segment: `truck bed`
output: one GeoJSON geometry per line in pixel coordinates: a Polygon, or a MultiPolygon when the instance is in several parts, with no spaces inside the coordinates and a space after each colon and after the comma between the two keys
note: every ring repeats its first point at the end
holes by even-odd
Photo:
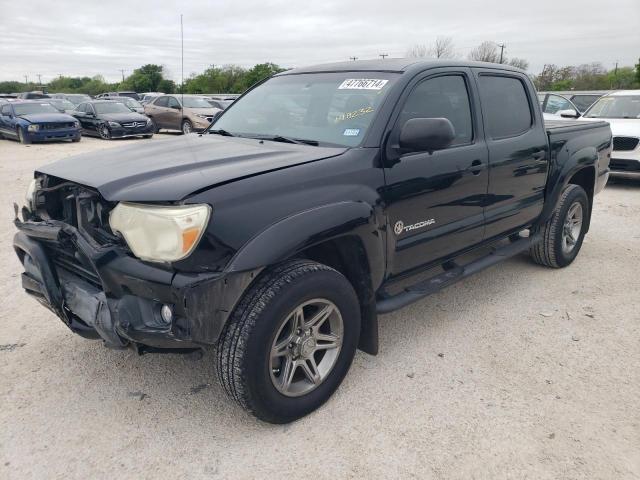
{"type": "Polygon", "coordinates": [[[608,123],[604,121],[599,121],[589,122],[573,120],[545,120],[544,122],[545,128],[549,134],[556,134],[562,132],[570,132],[578,130],[584,131],[593,128],[600,128],[608,126],[608,123]]]}

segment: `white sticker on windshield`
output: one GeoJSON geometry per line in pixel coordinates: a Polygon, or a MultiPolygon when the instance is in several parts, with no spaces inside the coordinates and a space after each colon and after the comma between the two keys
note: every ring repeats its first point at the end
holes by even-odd
{"type": "Polygon", "coordinates": [[[344,136],[358,136],[360,131],[360,129],[345,129],[343,135],[344,136]]]}
{"type": "Polygon", "coordinates": [[[346,79],[340,85],[337,89],[349,89],[372,90],[381,90],[389,80],[379,79],[346,79]]]}

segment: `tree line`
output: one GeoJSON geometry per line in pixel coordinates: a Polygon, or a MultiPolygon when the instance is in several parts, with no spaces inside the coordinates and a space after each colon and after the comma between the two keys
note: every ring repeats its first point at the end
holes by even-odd
{"type": "MultiPolygon", "coordinates": [[[[94,95],[110,91],[132,90],[138,92],[186,93],[191,94],[218,93],[241,93],[256,83],[274,74],[286,70],[281,66],[269,62],[256,65],[249,69],[236,65],[210,66],[201,73],[192,75],[184,81],[183,87],[167,77],[166,67],[149,63],[136,69],[121,82],[109,83],[100,75],[89,77],[71,77],[61,76],[44,85],[14,81],[0,82],[0,92],[8,93],[38,90],[44,87],[50,92],[83,93],[94,95]]],[[[640,58],[634,67],[622,66],[607,70],[601,63],[595,63],[573,66],[559,66],[548,63],[538,75],[530,75],[539,91],[556,90],[585,90],[640,89],[640,58]]],[[[508,58],[501,46],[494,42],[484,41],[468,53],[467,59],[477,61],[508,64],[526,70],[530,67],[527,59],[516,57],[508,58]]],[[[417,44],[407,50],[406,56],[416,58],[458,58],[452,37],[438,37],[431,45],[417,44]]]]}
{"type": "MultiPolygon", "coordinates": [[[[152,64],[147,64],[135,70],[121,82],[108,83],[101,75],[90,77],[73,77],[61,76],[43,85],[39,85],[33,82],[4,81],[0,83],[0,93],[10,93],[38,90],[45,88],[48,92],[83,93],[93,96],[102,93],[112,91],[124,91],[178,93],[182,92],[181,86],[172,80],[168,79],[166,70],[163,66],[152,64]]],[[[248,69],[235,65],[211,66],[199,74],[193,74],[184,81],[184,94],[212,93],[241,93],[254,84],[268,77],[285,69],[273,63],[262,63],[248,69]]]]}

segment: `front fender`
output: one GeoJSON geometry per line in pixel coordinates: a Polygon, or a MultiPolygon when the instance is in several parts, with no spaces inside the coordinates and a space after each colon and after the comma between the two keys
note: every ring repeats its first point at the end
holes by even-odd
{"type": "Polygon", "coordinates": [[[271,225],[248,241],[236,254],[224,270],[230,272],[249,271],[270,265],[291,257],[308,248],[328,240],[350,235],[354,235],[360,238],[367,254],[367,259],[374,290],[382,280],[384,272],[384,237],[380,230],[374,208],[365,202],[352,202],[348,201],[330,204],[297,213],[271,225]]]}

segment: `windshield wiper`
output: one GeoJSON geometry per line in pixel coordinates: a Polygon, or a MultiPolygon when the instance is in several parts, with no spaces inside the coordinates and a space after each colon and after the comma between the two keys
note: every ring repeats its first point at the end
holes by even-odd
{"type": "Polygon", "coordinates": [[[213,130],[208,130],[208,133],[222,135],[220,136],[225,136],[234,137],[235,135],[223,129],[211,129],[213,130]]]}
{"type": "Polygon", "coordinates": [[[301,139],[293,138],[280,135],[278,135],[271,137],[259,137],[263,140],[268,140],[285,143],[304,144],[314,146],[318,146],[319,142],[315,140],[301,139]]]}

